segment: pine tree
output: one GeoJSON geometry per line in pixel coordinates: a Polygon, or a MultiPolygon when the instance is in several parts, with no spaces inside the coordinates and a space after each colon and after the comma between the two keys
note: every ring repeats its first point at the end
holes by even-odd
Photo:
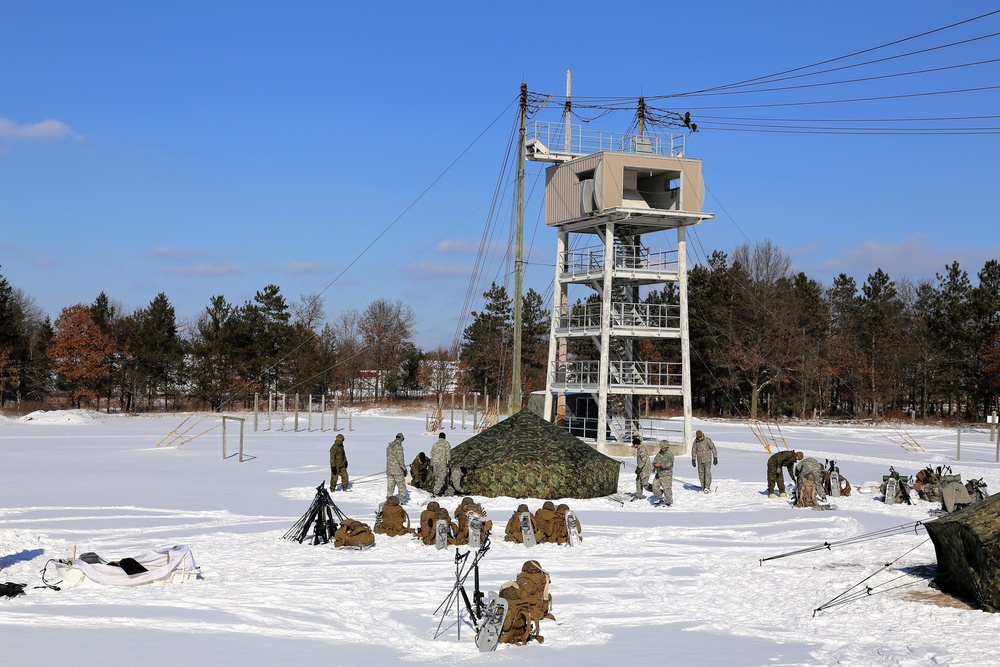
{"type": "Polygon", "coordinates": [[[510,389],[510,367],[512,336],[512,303],[505,288],[493,283],[488,291],[484,293],[485,302],[483,312],[472,312],[473,322],[464,330],[461,355],[466,390],[481,392],[486,395],[505,395],[510,389]]]}

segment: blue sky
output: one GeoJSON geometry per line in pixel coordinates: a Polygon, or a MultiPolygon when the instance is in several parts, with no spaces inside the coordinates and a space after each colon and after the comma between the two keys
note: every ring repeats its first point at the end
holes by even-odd
{"type": "MultiPolygon", "coordinates": [[[[399,299],[413,306],[421,348],[450,343],[459,329],[470,277],[497,187],[504,193],[494,211],[493,255],[474,296],[509,273],[503,260],[513,188],[508,179],[499,184],[522,80],[533,93],[564,95],[566,68],[572,69],[574,102],[597,98],[678,95],[822,62],[997,10],[990,2],[939,3],[913,2],[506,3],[385,3],[364,8],[326,2],[6,3],[0,29],[0,272],[55,318],[66,305],[91,302],[101,290],[131,310],[166,292],[181,319],[194,319],[216,293],[240,304],[271,282],[291,301],[321,291],[329,318],[378,298],[399,299]]],[[[732,132],[719,117],[826,119],[834,127],[902,127],[888,121],[1000,115],[1000,89],[932,96],[926,93],[1000,85],[1000,62],[920,74],[795,90],[655,100],[656,107],[691,113],[702,129],[687,138],[687,156],[703,159],[708,209],[716,214],[692,239],[692,259],[769,239],[791,256],[795,268],[825,282],[844,271],[861,282],[878,267],[894,278],[929,279],[955,259],[974,275],[988,258],[1000,258],[1000,135],[940,133],[941,128],[1000,127],[1000,118],[912,121],[907,126],[936,129],[924,135],[763,132],[764,119],[732,132]],[[708,108],[893,96],[897,99],[743,109],[708,108]]],[[[996,58],[1000,38],[992,37],[892,61],[760,87],[774,87],[935,69],[996,58]]],[[[528,163],[526,237],[531,246],[525,285],[550,293],[556,234],[539,220],[543,163],[528,163]]],[[[827,66],[832,67],[1000,33],[999,14],[827,66]]],[[[632,116],[620,111],[592,124],[624,133],[632,116]]],[[[559,106],[553,103],[536,118],[559,121],[559,106]]]]}

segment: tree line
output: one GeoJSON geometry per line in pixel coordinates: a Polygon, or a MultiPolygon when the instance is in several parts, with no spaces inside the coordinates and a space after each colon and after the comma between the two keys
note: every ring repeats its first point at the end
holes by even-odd
{"type": "MultiPolygon", "coordinates": [[[[64,400],[74,406],[114,407],[123,411],[204,407],[216,410],[250,404],[255,393],[327,394],[336,391],[348,401],[396,399],[457,390],[504,396],[510,390],[513,330],[512,301],[505,287],[494,284],[485,292],[483,310],[472,312],[459,344],[424,351],[414,345],[415,313],[401,301],[375,300],[363,310],[346,310],[327,323],[320,295],[303,295],[291,305],[276,285],[267,285],[242,305],[215,295],[196,321],[179,323],[167,296],[161,292],[145,307],[129,312],[102,292],[92,303],[67,306],[52,323],[32,299],[0,274],[0,408],[7,402],[64,400]]],[[[790,258],[771,242],[737,247],[730,255],[717,251],[688,275],[693,398],[696,410],[708,416],[881,418],[909,414],[924,418],[978,419],[996,408],[1000,387],[1000,263],[990,259],[976,275],[976,285],[956,261],[930,281],[894,280],[879,268],[861,283],[843,273],[828,287],[800,272],[792,273],[790,258]]],[[[522,396],[544,388],[550,318],[541,295],[530,289],[523,299],[522,354],[522,396]]],[[[677,339],[656,339],[638,343],[639,356],[648,362],[680,359],[677,339]]],[[[574,340],[568,351],[570,359],[597,359],[596,341],[574,340]]],[[[674,285],[642,295],[646,303],[678,304],[674,285]]],[[[600,300],[596,294],[572,307],[583,308],[600,300]]],[[[653,401],[651,409],[669,407],[653,401]]]]}
{"type": "Polygon", "coordinates": [[[878,419],[909,414],[923,418],[980,419],[996,408],[1000,384],[1000,262],[989,259],[978,273],[976,286],[957,261],[950,264],[932,280],[895,280],[879,268],[859,286],[854,278],[842,273],[827,287],[802,273],[791,273],[789,257],[768,241],[757,246],[742,245],[729,256],[718,251],[690,271],[689,286],[693,384],[696,404],[709,414],[725,414],[811,417],[814,412],[823,416],[878,419]]]}

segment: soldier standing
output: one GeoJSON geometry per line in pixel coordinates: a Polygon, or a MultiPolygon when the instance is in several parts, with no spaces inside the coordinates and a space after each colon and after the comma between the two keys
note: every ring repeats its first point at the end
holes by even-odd
{"type": "Polygon", "coordinates": [[[405,504],[407,497],[407,492],[405,480],[406,468],[404,461],[403,443],[404,437],[402,433],[397,433],[395,440],[389,443],[386,450],[387,497],[392,496],[397,488],[399,492],[399,499],[401,504],[405,504]]]}
{"type": "Polygon", "coordinates": [[[653,459],[654,478],[652,487],[656,500],[653,504],[668,506],[672,505],[672,479],[674,463],[674,455],[670,452],[668,440],[660,440],[659,451],[653,459]]]}
{"type": "Polygon", "coordinates": [[[450,444],[446,439],[446,433],[440,432],[438,441],[432,446],[431,455],[431,464],[434,475],[434,480],[432,492],[435,496],[442,495],[446,489],[446,484],[449,472],[450,452],[450,444]]]}
{"type": "Polygon", "coordinates": [[[640,500],[644,498],[644,492],[653,469],[648,453],[643,445],[641,436],[635,436],[632,441],[632,445],[636,452],[636,492],[634,500],[640,500]]]}
{"type": "Polygon", "coordinates": [[[704,436],[703,431],[699,430],[696,433],[696,438],[692,447],[692,465],[697,467],[701,487],[705,493],[709,493],[711,489],[712,476],[711,467],[718,464],[718,456],[716,447],[711,439],[704,436]]]}
{"type": "Polygon", "coordinates": [[[787,468],[790,480],[794,479],[793,474],[793,468],[796,461],[801,461],[804,455],[803,452],[791,450],[784,450],[776,453],[770,456],[767,463],[768,498],[775,498],[774,489],[776,484],[781,498],[787,497],[783,477],[782,468],[787,468]]]}
{"type": "Polygon", "coordinates": [[[349,483],[348,476],[348,462],[344,446],[344,435],[339,433],[330,449],[330,462],[331,472],[330,491],[336,491],[338,479],[342,480],[342,490],[347,492],[349,483]]]}

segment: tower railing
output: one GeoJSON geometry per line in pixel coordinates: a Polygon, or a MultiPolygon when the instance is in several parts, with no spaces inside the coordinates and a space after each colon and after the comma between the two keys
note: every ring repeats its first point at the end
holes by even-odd
{"type": "MultiPolygon", "coordinates": [[[[678,388],[682,386],[682,364],[678,362],[653,362],[630,360],[615,360],[609,362],[608,385],[615,388],[630,387],[665,387],[678,388]]],[[[600,362],[596,360],[553,362],[553,376],[555,384],[569,390],[589,391],[600,384],[600,362]]]]}
{"type": "MultiPolygon", "coordinates": [[[[634,270],[658,272],[677,272],[677,253],[676,249],[615,245],[613,270],[634,270]]],[[[559,254],[559,260],[563,275],[592,275],[603,271],[605,251],[604,246],[592,246],[565,251],[559,254]]]]}
{"type": "Polygon", "coordinates": [[[636,134],[618,133],[587,129],[580,125],[569,124],[568,129],[564,123],[558,122],[536,121],[529,125],[525,141],[529,147],[528,159],[544,160],[554,155],[580,156],[603,152],[632,153],[684,157],[686,138],[684,134],[664,134],[646,130],[641,137],[636,134]],[[567,152],[567,133],[569,140],[569,147],[567,152]]]}
{"type": "MultiPolygon", "coordinates": [[[[633,328],[661,328],[678,329],[680,325],[680,316],[679,305],[638,303],[611,303],[611,326],[633,328]]],[[[558,317],[557,327],[564,330],[573,329],[593,330],[601,327],[602,304],[591,303],[571,306],[569,312],[558,317]]]]}

